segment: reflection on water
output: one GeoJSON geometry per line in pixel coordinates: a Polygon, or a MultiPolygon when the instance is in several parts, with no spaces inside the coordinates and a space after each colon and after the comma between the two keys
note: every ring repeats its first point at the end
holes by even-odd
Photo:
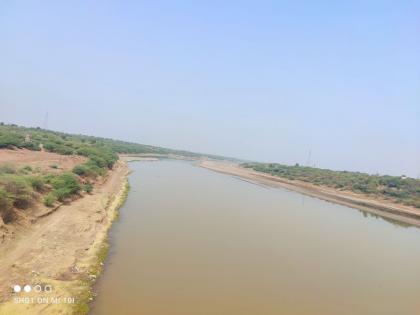
{"type": "Polygon", "coordinates": [[[401,229],[371,216],[363,217],[356,210],[280,189],[263,187],[193,166],[188,163],[165,161],[161,162],[138,162],[130,164],[134,172],[130,176],[131,191],[111,234],[111,253],[97,288],[99,295],[93,307],[92,314],[198,315],[359,314],[420,314],[420,229],[414,228],[401,229]]]}
{"type": "Polygon", "coordinates": [[[384,217],[377,214],[373,213],[358,209],[355,210],[357,210],[366,218],[370,217],[373,218],[386,221],[387,222],[392,224],[397,227],[408,228],[410,227],[413,228],[410,224],[403,222],[395,220],[391,218],[384,217]]]}

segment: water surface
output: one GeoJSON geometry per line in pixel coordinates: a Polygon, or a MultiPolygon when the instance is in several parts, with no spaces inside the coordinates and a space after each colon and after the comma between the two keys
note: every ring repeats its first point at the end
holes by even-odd
{"type": "Polygon", "coordinates": [[[134,171],[130,176],[131,189],[126,204],[122,207],[119,221],[114,224],[111,233],[111,252],[103,275],[97,285],[99,295],[93,307],[92,314],[197,315],[361,314],[420,314],[420,229],[395,225],[378,218],[363,216],[359,211],[285,190],[255,185],[230,176],[216,173],[184,162],[162,161],[158,162],[134,162],[129,165],[134,171]]]}

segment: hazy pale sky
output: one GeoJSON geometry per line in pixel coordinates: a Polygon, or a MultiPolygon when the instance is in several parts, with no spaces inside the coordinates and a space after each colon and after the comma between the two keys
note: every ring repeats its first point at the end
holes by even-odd
{"type": "Polygon", "coordinates": [[[0,2],[0,121],[28,126],[44,126],[45,115],[48,111],[48,127],[55,130],[116,138],[136,142],[262,161],[305,164],[311,149],[311,163],[320,167],[417,176],[420,172],[420,1],[105,1],[5,1],[0,2]]]}

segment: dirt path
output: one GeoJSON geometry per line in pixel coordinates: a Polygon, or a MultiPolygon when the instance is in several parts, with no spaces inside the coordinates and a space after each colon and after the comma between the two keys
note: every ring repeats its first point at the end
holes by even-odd
{"type": "Polygon", "coordinates": [[[292,181],[275,176],[255,171],[251,169],[241,167],[237,164],[224,162],[210,161],[202,161],[198,165],[204,168],[230,175],[236,176],[254,183],[262,184],[274,187],[280,187],[314,197],[358,209],[381,216],[388,219],[411,225],[420,226],[420,209],[390,202],[385,200],[372,199],[366,196],[349,192],[339,191],[331,188],[318,186],[308,183],[296,180],[292,181]]]}
{"type": "Polygon", "coordinates": [[[0,245],[0,314],[63,314],[82,313],[85,309],[89,289],[95,277],[94,273],[98,263],[98,257],[120,201],[125,191],[126,176],[128,172],[126,163],[119,160],[104,182],[96,187],[92,195],[87,195],[61,207],[50,215],[39,219],[32,225],[21,229],[14,239],[4,245],[0,245]],[[13,293],[13,287],[16,283],[22,287],[27,284],[33,286],[40,284],[44,292],[29,292],[13,293]],[[26,297],[30,303],[15,303],[17,297],[26,297]],[[44,291],[50,289],[45,285],[52,285],[52,293],[44,291]],[[52,298],[62,298],[56,301],[52,298]],[[74,305],[72,298],[75,298],[74,305]]]}

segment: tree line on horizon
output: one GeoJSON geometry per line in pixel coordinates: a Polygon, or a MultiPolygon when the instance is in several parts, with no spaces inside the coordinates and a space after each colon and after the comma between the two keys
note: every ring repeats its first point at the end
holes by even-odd
{"type": "Polygon", "coordinates": [[[420,180],[404,176],[376,175],[371,175],[366,173],[345,171],[337,171],[297,165],[291,166],[274,163],[241,163],[243,167],[254,169],[254,170],[290,180],[298,180],[320,186],[326,186],[339,190],[350,191],[367,195],[379,197],[399,203],[420,208],[420,180]]]}

